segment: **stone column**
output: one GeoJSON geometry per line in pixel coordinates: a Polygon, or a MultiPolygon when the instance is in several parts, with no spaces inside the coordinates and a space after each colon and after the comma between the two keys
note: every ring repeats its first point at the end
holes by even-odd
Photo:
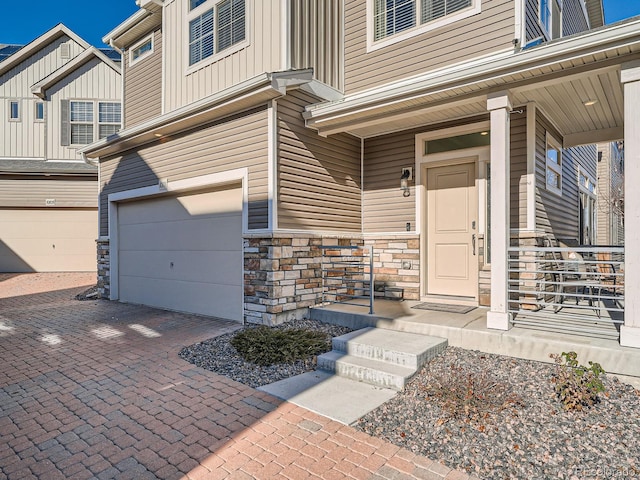
{"type": "Polygon", "coordinates": [[[510,190],[509,186],[510,178],[510,118],[511,104],[508,92],[504,91],[488,95],[487,108],[490,112],[491,146],[491,257],[491,307],[487,315],[487,328],[506,330],[510,329],[510,315],[508,311],[508,295],[507,291],[508,273],[507,250],[510,240],[510,190]]]}

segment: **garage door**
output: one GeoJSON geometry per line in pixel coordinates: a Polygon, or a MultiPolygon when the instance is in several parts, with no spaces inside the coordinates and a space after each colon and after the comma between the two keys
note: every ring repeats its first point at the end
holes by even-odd
{"type": "Polygon", "coordinates": [[[242,194],[241,188],[235,188],[171,197],[165,197],[119,204],[118,211],[118,277],[119,281],[118,292],[120,301],[240,321],[243,317],[242,194]]]}
{"type": "Polygon", "coordinates": [[[0,209],[0,272],[48,272],[71,271],[96,271],[96,245],[98,213],[96,209],[51,209],[0,209]]]}

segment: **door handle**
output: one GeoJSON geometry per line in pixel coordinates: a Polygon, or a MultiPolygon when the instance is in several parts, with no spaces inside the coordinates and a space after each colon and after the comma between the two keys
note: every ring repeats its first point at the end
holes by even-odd
{"type": "Polygon", "coordinates": [[[476,254],[476,234],[472,234],[472,252],[475,257],[476,254]]]}

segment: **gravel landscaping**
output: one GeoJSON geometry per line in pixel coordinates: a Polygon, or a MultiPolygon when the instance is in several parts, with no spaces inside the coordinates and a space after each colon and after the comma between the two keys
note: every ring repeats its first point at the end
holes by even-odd
{"type": "MultiPolygon", "coordinates": [[[[579,412],[566,412],[554,393],[554,365],[448,347],[445,352],[424,367],[397,396],[359,420],[355,426],[365,432],[455,468],[463,469],[482,478],[549,479],[640,478],[640,391],[613,378],[604,377],[605,391],[596,405],[579,412]],[[459,410],[452,409],[451,388],[445,388],[451,384],[464,387],[461,392],[481,401],[475,404],[464,397],[459,410]]],[[[230,344],[231,333],[184,348],[179,354],[185,360],[253,387],[257,387],[315,369],[315,357],[291,365],[283,364],[261,367],[245,362],[230,344]]],[[[306,320],[302,320],[274,328],[307,328],[325,332],[329,338],[349,332],[347,328],[306,320]]],[[[585,365],[589,359],[577,359],[585,365]]]]}

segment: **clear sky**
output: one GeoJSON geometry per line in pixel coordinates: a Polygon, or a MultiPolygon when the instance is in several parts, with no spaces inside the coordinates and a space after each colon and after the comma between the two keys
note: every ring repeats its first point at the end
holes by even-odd
{"type": "MultiPolygon", "coordinates": [[[[26,44],[59,23],[63,23],[91,44],[98,47],[103,47],[101,38],[137,10],[135,0],[110,0],[91,2],[84,0],[0,0],[0,44],[26,44]]],[[[640,0],[604,0],[606,22],[611,23],[640,14],[640,0]]]]}

